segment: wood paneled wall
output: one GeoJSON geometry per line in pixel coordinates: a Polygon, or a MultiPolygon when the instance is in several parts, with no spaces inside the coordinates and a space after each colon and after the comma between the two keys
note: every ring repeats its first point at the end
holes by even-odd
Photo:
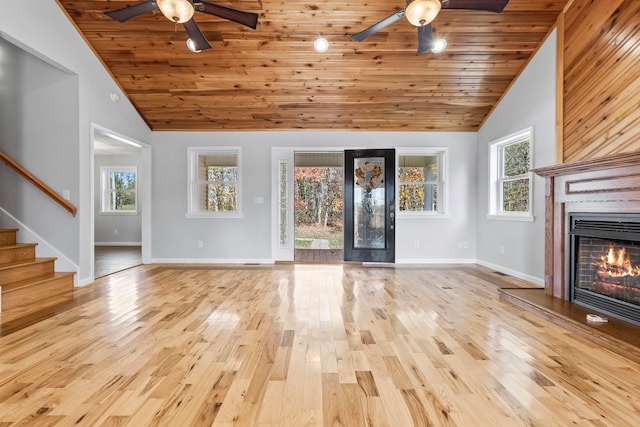
{"type": "Polygon", "coordinates": [[[559,66],[563,71],[561,91],[562,98],[558,105],[563,114],[559,118],[560,139],[559,162],[563,163],[609,156],[613,154],[640,151],[640,0],[574,0],[568,7],[559,21],[558,30],[563,43],[559,66]]]}

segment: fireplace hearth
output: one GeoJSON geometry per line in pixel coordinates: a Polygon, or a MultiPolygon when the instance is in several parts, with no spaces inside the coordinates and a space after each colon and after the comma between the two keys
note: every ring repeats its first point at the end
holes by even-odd
{"type": "Polygon", "coordinates": [[[575,213],[569,215],[570,267],[570,290],[569,299],[574,302],[635,324],[640,325],[640,215],[626,214],[575,213]]]}

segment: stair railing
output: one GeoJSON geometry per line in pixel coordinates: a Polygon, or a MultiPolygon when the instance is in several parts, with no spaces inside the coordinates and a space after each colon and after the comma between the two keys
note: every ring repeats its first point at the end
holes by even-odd
{"type": "Polygon", "coordinates": [[[8,156],[4,152],[0,151],[0,158],[6,165],[10,167],[20,175],[60,205],[74,216],[77,214],[77,208],[66,200],[37,178],[8,156]]]}

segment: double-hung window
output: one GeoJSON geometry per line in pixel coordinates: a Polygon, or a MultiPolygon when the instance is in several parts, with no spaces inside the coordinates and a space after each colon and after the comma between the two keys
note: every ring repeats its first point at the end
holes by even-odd
{"type": "Polygon", "coordinates": [[[189,147],[189,172],[190,180],[189,184],[188,217],[237,217],[241,216],[240,205],[240,149],[236,147],[189,147]]]}
{"type": "Polygon", "coordinates": [[[533,142],[532,127],[493,142],[489,146],[490,164],[489,218],[497,218],[527,220],[533,220],[532,211],[532,158],[533,142]]]}
{"type": "Polygon", "coordinates": [[[101,213],[137,213],[137,167],[125,167],[109,166],[107,167],[101,167],[101,190],[102,194],[101,203],[101,213]]]}
{"type": "Polygon", "coordinates": [[[447,148],[431,147],[433,148],[397,148],[398,213],[402,216],[410,217],[415,216],[429,216],[446,214],[446,158],[447,148]]]}

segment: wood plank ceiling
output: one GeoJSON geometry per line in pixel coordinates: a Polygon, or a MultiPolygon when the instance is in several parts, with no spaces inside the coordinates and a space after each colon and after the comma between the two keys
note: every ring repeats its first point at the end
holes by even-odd
{"type": "Polygon", "coordinates": [[[442,10],[433,23],[434,37],[447,39],[448,47],[443,53],[416,55],[417,43],[416,28],[403,18],[360,43],[349,37],[406,6],[402,0],[323,0],[307,1],[249,0],[219,1],[215,4],[259,13],[258,28],[254,30],[196,11],[195,19],[214,48],[197,53],[188,50],[184,42],[188,37],[181,25],[175,25],[158,12],[148,13],[121,24],[102,13],[139,3],[145,0],[56,0],[100,58],[151,129],[159,131],[294,130],[451,131],[476,131],[543,40],[568,0],[511,0],[502,14],[457,10],[442,10]],[[312,43],[320,34],[329,40],[330,46],[326,53],[315,53],[312,43]]]}

